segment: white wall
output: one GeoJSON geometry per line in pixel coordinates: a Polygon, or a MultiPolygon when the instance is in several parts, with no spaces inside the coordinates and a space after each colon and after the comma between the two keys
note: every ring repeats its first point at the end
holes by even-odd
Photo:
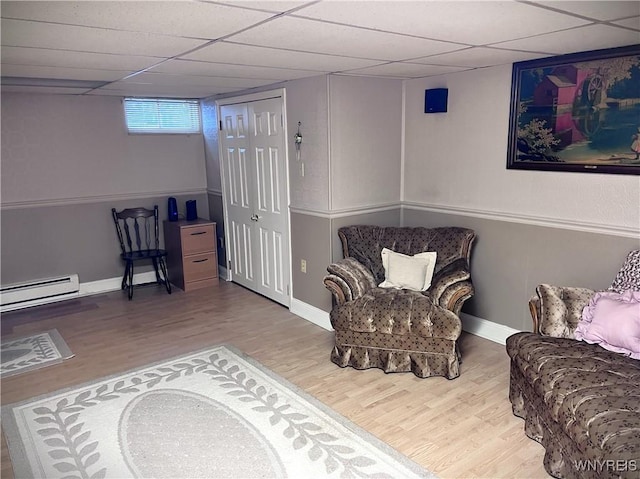
{"type": "Polygon", "coordinates": [[[406,127],[404,193],[404,201],[424,205],[518,216],[547,219],[568,225],[575,223],[594,226],[603,230],[619,230],[632,234],[640,231],[640,180],[637,176],[513,170],[506,170],[507,139],[511,82],[511,65],[503,66],[408,81],[406,85],[406,127]],[[449,107],[447,113],[423,114],[424,89],[445,87],[449,88],[449,107]]]}
{"type": "MultiPolygon", "coordinates": [[[[336,213],[353,212],[355,222],[367,220],[385,222],[390,214],[399,219],[402,104],[402,81],[396,80],[324,75],[288,82],[284,85],[286,89],[291,207],[291,235],[294,299],[326,311],[331,310],[331,295],[321,284],[332,257],[332,244],[338,237],[330,219],[336,213]],[[395,212],[382,211],[381,216],[359,214],[360,210],[387,203],[395,204],[395,212]],[[301,122],[302,143],[300,161],[297,157],[293,140],[299,122],[301,122]],[[300,272],[299,266],[303,258],[306,263],[306,273],[300,272]],[[304,164],[304,177],[300,172],[300,164],[304,164]]],[[[343,215],[339,220],[350,222],[343,215]]]]}
{"type": "Polygon", "coordinates": [[[400,199],[402,135],[402,81],[388,79],[341,76],[331,75],[329,94],[330,129],[331,211],[337,211],[397,203],[400,199]]]}
{"type": "Polygon", "coordinates": [[[324,212],[329,210],[328,113],[328,81],[326,75],[286,82],[286,99],[288,138],[290,191],[290,202],[292,207],[324,212]],[[303,138],[300,154],[300,160],[297,159],[293,137],[298,127],[298,122],[302,123],[300,129],[303,138]],[[301,163],[304,163],[304,176],[301,175],[301,163]]]}
{"type": "Polygon", "coordinates": [[[2,207],[18,204],[44,204],[51,201],[93,199],[132,194],[160,194],[179,191],[204,191],[206,184],[203,135],[128,135],[126,129],[121,99],[113,97],[19,94],[2,94],[2,207]]]}
{"type": "Polygon", "coordinates": [[[317,212],[333,212],[398,203],[400,199],[402,120],[402,82],[398,80],[329,75],[290,81],[286,85],[291,204],[294,208],[317,212]],[[298,127],[300,121],[303,138],[300,160],[297,159],[293,136],[298,127]],[[304,177],[300,172],[304,163],[304,177]]]}
{"type": "Polygon", "coordinates": [[[222,191],[219,155],[219,124],[216,105],[214,100],[206,99],[201,102],[202,120],[206,168],[206,185],[208,190],[218,192],[222,191]]]}
{"type": "Polygon", "coordinates": [[[2,117],[1,226],[0,230],[2,285],[78,272],[82,283],[121,277],[123,268],[110,208],[122,209],[129,207],[158,205],[161,219],[167,218],[167,196],[177,196],[179,212],[184,214],[185,200],[197,199],[198,213],[205,218],[209,216],[206,187],[203,135],[128,135],[120,97],[43,95],[8,93],[2,95],[1,113],[2,117]]]}

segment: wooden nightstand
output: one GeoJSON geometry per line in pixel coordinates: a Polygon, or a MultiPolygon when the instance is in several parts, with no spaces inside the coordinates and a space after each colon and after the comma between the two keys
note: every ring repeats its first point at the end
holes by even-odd
{"type": "Polygon", "coordinates": [[[193,221],[180,220],[176,221],[165,220],[163,224],[165,248],[168,253],[167,260],[168,273],[170,282],[186,292],[213,285],[218,284],[218,273],[216,243],[216,223],[206,220],[198,219],[193,221]]]}

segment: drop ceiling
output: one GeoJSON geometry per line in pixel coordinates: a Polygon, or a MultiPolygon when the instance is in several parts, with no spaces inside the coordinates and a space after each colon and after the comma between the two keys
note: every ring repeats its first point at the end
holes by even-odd
{"type": "Polygon", "coordinates": [[[198,98],[230,94],[286,81],[330,73],[405,79],[419,78],[568,53],[640,43],[640,1],[408,1],[402,0],[252,1],[222,1],[0,1],[2,92],[33,92],[69,94],[198,98]]]}

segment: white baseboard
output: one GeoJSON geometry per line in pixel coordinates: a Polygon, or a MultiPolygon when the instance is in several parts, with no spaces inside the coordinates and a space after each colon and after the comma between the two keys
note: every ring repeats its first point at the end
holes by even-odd
{"type": "MultiPolygon", "coordinates": [[[[109,292],[121,289],[122,277],[117,277],[115,278],[110,278],[91,282],[81,283],[79,290],[79,297],[109,292]]],[[[138,273],[134,274],[133,281],[134,285],[147,283],[156,281],[155,271],[147,271],[149,272],[138,273]]]]}
{"type": "MultiPolygon", "coordinates": [[[[10,305],[2,307],[1,312],[7,312],[67,300],[97,294],[120,290],[122,278],[118,277],[90,282],[80,283],[78,292],[45,298],[38,299],[10,305]]],[[[133,280],[134,284],[142,284],[156,281],[155,271],[148,272],[138,273],[134,274],[133,280]]]]}
{"type": "Polygon", "coordinates": [[[520,331],[503,325],[464,313],[461,313],[461,318],[463,325],[463,330],[467,332],[503,345],[506,344],[506,339],[511,335],[520,331]]]}
{"type": "Polygon", "coordinates": [[[292,297],[290,304],[290,311],[295,314],[310,322],[327,330],[333,331],[333,329],[330,322],[329,313],[316,307],[292,297]]]}

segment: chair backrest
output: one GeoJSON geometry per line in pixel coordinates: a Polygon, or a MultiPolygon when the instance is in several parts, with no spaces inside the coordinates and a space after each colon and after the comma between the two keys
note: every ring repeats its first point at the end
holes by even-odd
{"type": "Polygon", "coordinates": [[[381,258],[382,248],[387,248],[399,253],[410,255],[430,251],[437,252],[435,273],[458,259],[465,259],[468,265],[470,257],[472,243],[476,236],[474,230],[457,227],[442,227],[436,228],[414,227],[384,227],[368,225],[356,225],[339,228],[338,233],[342,242],[344,257],[352,257],[371,270],[377,282],[384,280],[384,270],[381,258]]]}
{"type": "Polygon", "coordinates": [[[123,255],[129,253],[133,253],[148,250],[155,250],[159,249],[159,223],[158,206],[154,205],[153,209],[147,209],[142,207],[125,209],[119,212],[112,208],[112,215],[121,249],[123,255]]]}

